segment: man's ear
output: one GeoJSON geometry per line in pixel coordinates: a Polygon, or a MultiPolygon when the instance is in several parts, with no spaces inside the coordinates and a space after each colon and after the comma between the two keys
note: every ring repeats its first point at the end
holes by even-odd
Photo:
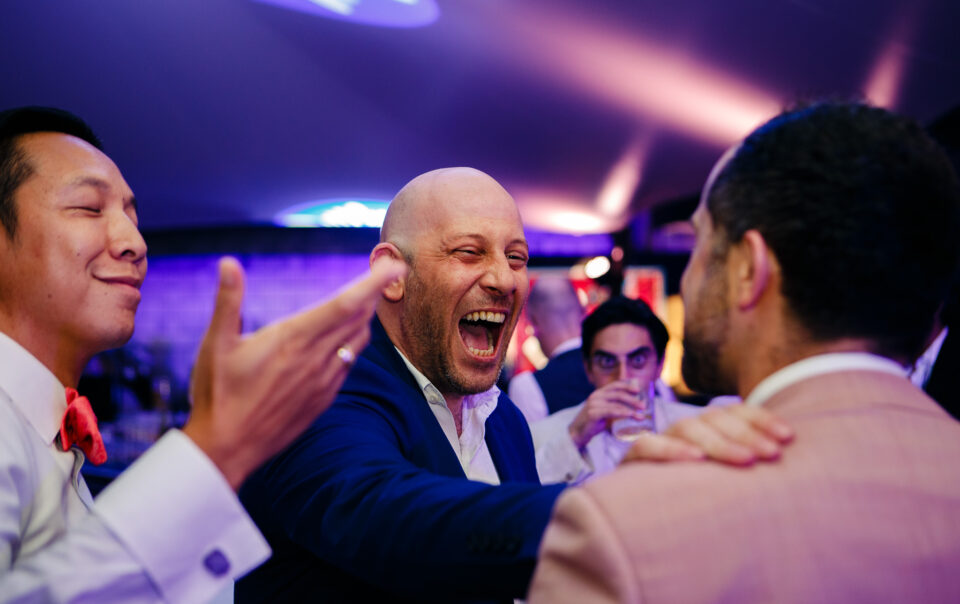
{"type": "Polygon", "coordinates": [[[773,274],[776,269],[776,260],[759,231],[752,229],[746,232],[739,243],[734,247],[732,276],[734,280],[736,301],[739,308],[743,309],[755,306],[773,282],[773,274]]]}
{"type": "MultiPolygon", "coordinates": [[[[396,245],[388,242],[381,242],[372,249],[369,260],[371,267],[375,264],[379,258],[386,256],[400,261],[405,263],[405,258],[396,245]]],[[[383,289],[382,294],[385,299],[391,302],[399,302],[403,298],[405,287],[405,276],[401,276],[389,284],[383,289]]]]}

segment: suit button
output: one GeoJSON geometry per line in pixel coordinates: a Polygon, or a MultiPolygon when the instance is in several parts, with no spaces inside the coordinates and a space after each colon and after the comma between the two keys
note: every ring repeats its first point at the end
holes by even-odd
{"type": "Polygon", "coordinates": [[[224,575],[230,570],[230,564],[227,558],[219,549],[215,549],[205,557],[203,563],[205,568],[213,575],[219,577],[224,575]]]}

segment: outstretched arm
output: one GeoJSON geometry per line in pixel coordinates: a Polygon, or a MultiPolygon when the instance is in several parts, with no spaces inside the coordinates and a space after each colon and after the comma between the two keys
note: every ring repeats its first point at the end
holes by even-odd
{"type": "Polygon", "coordinates": [[[220,262],[220,285],[213,317],[200,348],[191,386],[193,413],[183,430],[217,466],[235,490],[255,468],[285,447],[331,404],[350,367],[338,354],[359,354],[369,339],[369,323],[381,290],[405,271],[404,264],[384,258],[373,266],[370,273],[347,287],[331,300],[246,336],[239,334],[240,314],[243,295],[243,272],[238,262],[226,258],[220,262]]]}

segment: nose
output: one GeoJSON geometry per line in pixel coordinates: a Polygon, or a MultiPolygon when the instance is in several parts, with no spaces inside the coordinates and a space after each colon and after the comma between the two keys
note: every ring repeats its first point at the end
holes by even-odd
{"type": "Polygon", "coordinates": [[[526,278],[526,276],[517,274],[525,271],[516,271],[510,265],[507,257],[492,257],[488,263],[485,271],[481,279],[480,283],[483,288],[493,294],[503,296],[512,293],[518,288],[518,278],[526,278]]]}
{"type": "Polygon", "coordinates": [[[629,368],[627,364],[623,359],[619,359],[617,367],[615,371],[617,380],[622,380],[626,379],[630,377],[630,373],[629,368]]]}
{"type": "Polygon", "coordinates": [[[145,259],[147,250],[146,243],[133,220],[125,212],[117,211],[110,216],[108,230],[109,244],[109,251],[113,257],[130,261],[134,263],[139,263],[145,259]]]}

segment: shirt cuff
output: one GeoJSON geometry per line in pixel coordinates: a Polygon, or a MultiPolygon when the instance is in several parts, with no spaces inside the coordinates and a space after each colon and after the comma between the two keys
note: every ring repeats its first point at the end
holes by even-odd
{"type": "Polygon", "coordinates": [[[171,430],[124,472],[96,499],[94,511],[141,563],[166,600],[180,603],[207,602],[232,581],[259,565],[269,557],[270,549],[221,473],[191,439],[178,430],[171,430]]]}
{"type": "Polygon", "coordinates": [[[593,473],[593,468],[587,449],[582,454],[568,433],[565,429],[562,434],[557,435],[536,452],[541,481],[543,484],[558,483],[579,484],[593,473]]]}

